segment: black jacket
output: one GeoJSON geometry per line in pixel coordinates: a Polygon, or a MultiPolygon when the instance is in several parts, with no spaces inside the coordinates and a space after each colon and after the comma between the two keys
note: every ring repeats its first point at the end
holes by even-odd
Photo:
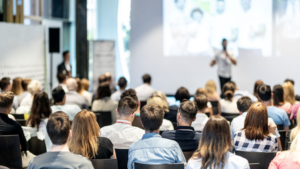
{"type": "MultiPolygon", "coordinates": [[[[57,73],[64,73],[68,74],[69,72],[66,68],[65,65],[65,64],[63,61],[62,63],[58,65],[57,69],[57,73]]],[[[69,71],[72,72],[72,67],[70,64],[71,70],[69,71]]]]}

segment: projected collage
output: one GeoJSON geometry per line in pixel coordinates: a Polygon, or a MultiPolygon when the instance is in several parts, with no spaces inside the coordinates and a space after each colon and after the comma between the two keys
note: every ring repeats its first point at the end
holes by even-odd
{"type": "Polygon", "coordinates": [[[223,38],[227,38],[228,44],[227,49],[232,51],[236,57],[250,56],[254,55],[258,56],[267,57],[272,56],[273,51],[272,47],[273,43],[273,25],[272,21],[273,15],[273,0],[188,0],[163,0],[163,32],[164,56],[190,56],[213,57],[216,52],[222,49],[221,42],[223,38]]]}

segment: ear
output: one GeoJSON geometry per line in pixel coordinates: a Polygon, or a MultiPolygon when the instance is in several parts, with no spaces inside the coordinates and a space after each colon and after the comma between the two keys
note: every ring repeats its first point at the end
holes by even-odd
{"type": "Polygon", "coordinates": [[[69,138],[73,137],[72,136],[72,130],[69,130],[69,138]]]}
{"type": "Polygon", "coordinates": [[[180,118],[181,120],[181,113],[179,113],[181,112],[177,113],[177,122],[180,118]]]}
{"type": "Polygon", "coordinates": [[[118,111],[118,109],[116,109],[116,112],[117,116],[121,116],[120,115],[118,111]]]}
{"type": "Polygon", "coordinates": [[[196,118],[195,116],[194,119],[192,121],[193,123],[196,119],[196,118]]]}

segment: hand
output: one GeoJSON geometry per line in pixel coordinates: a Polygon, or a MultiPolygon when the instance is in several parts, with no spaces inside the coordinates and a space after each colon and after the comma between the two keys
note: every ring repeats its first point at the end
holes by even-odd
{"type": "Polygon", "coordinates": [[[269,132],[273,134],[274,135],[275,135],[275,131],[277,127],[277,125],[273,122],[269,122],[269,127],[268,125],[269,131],[269,132]]]}

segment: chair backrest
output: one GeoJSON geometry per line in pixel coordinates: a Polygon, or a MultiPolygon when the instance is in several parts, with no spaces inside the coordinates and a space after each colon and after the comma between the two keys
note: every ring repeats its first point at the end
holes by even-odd
{"type": "Polygon", "coordinates": [[[31,137],[31,138],[28,142],[28,150],[35,155],[39,155],[47,152],[46,147],[45,140],[40,140],[36,137],[31,137]]]}
{"type": "Polygon", "coordinates": [[[91,159],[91,163],[92,162],[94,168],[97,169],[118,169],[118,164],[117,159],[91,159]]]}
{"type": "Polygon", "coordinates": [[[280,130],[284,130],[284,125],[277,125],[277,129],[280,130]]]}
{"type": "Polygon", "coordinates": [[[240,115],[239,113],[226,113],[222,112],[221,115],[222,116],[227,120],[227,121],[232,122],[233,118],[234,118],[240,115]]]}
{"type": "Polygon", "coordinates": [[[209,117],[210,117],[210,113],[208,112],[204,113],[209,117]]]}
{"type": "Polygon", "coordinates": [[[284,130],[278,130],[278,131],[280,135],[280,139],[281,145],[283,150],[281,151],[289,149],[286,147],[288,147],[287,142],[286,131],[284,130]]]}
{"type": "Polygon", "coordinates": [[[26,126],[26,120],[22,119],[16,119],[16,123],[17,122],[22,126],[26,126]]]}
{"type": "Polygon", "coordinates": [[[12,115],[16,118],[14,119],[23,119],[24,121],[24,114],[10,114],[12,115]]]}
{"type": "Polygon", "coordinates": [[[97,121],[99,125],[101,128],[105,126],[111,125],[112,124],[112,120],[111,113],[110,111],[94,111],[95,115],[96,115],[97,121]]]}
{"type": "Polygon", "coordinates": [[[0,138],[0,164],[1,166],[5,166],[9,168],[22,168],[22,164],[21,153],[19,137],[18,135],[1,135],[0,138]]]}
{"type": "Polygon", "coordinates": [[[219,106],[218,108],[219,101],[210,101],[212,106],[213,115],[217,115],[219,112],[219,106]]]}
{"type": "Polygon", "coordinates": [[[165,131],[159,131],[159,134],[162,135],[162,133],[165,131]]]}
{"type": "Polygon", "coordinates": [[[135,116],[134,121],[133,119],[132,126],[133,126],[140,127],[138,128],[144,129],[144,128],[141,121],[140,116],[135,116]]]}
{"type": "Polygon", "coordinates": [[[118,169],[127,169],[128,157],[128,149],[115,149],[116,154],[117,158],[118,165],[118,169]]]}
{"type": "Polygon", "coordinates": [[[254,152],[240,151],[236,151],[236,155],[242,156],[243,157],[247,159],[249,163],[259,163],[261,169],[267,169],[270,163],[276,155],[276,152],[254,152]]]}
{"type": "Polygon", "coordinates": [[[177,126],[177,122],[172,122],[172,124],[175,130],[176,130],[177,126]]]}
{"type": "Polygon", "coordinates": [[[249,164],[250,168],[251,169],[260,169],[260,164],[258,163],[251,163],[249,164]]]}
{"type": "Polygon", "coordinates": [[[140,111],[147,103],[147,101],[140,101],[140,111]]]}
{"type": "Polygon", "coordinates": [[[154,165],[146,164],[134,163],[135,167],[135,169],[184,169],[184,165],[183,163],[173,164],[166,164],[154,165]]]}
{"type": "Polygon", "coordinates": [[[192,156],[194,152],[195,151],[183,151],[183,153],[185,157],[186,161],[188,161],[192,156]]]}

